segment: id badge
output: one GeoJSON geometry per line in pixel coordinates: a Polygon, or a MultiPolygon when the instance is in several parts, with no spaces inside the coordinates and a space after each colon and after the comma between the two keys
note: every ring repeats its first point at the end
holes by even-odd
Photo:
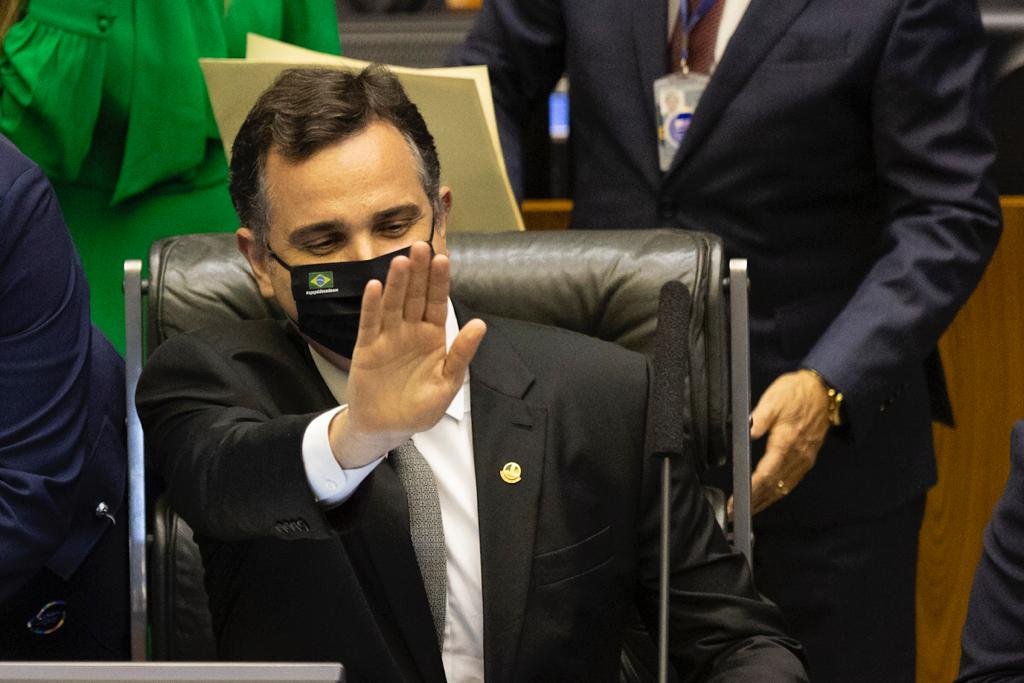
{"type": "Polygon", "coordinates": [[[658,132],[659,166],[662,172],[667,171],[688,129],[697,106],[709,80],[708,76],[703,74],[675,72],[657,79],[654,83],[654,92],[657,128],[658,132]]]}

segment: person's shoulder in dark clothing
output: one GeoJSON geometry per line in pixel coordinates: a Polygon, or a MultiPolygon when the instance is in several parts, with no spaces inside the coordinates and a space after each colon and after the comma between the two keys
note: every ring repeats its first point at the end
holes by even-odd
{"type": "Polygon", "coordinates": [[[1011,471],[1004,491],[996,506],[984,537],[983,553],[976,571],[966,621],[962,635],[962,657],[958,681],[967,682],[1024,680],[1024,420],[1014,426],[1011,439],[1011,471]]]}
{"type": "Polygon", "coordinates": [[[127,519],[125,513],[126,453],[123,360],[90,322],[88,287],[51,185],[38,167],[5,138],[0,136],[0,416],[0,484],[4,505],[0,512],[0,643],[0,657],[28,659],[113,659],[127,657],[127,519]]]}

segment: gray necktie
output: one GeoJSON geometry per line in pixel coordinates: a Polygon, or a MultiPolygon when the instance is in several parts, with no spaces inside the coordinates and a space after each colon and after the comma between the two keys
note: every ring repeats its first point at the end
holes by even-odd
{"type": "Polygon", "coordinates": [[[447,583],[446,568],[446,552],[438,490],[432,471],[423,456],[410,439],[393,450],[389,456],[405,490],[408,503],[411,538],[432,615],[439,644],[443,646],[443,632],[445,619],[447,583]]]}

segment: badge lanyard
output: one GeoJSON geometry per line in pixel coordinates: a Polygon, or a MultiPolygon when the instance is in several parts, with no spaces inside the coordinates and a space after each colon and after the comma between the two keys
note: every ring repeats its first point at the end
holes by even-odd
{"type": "Polygon", "coordinates": [[[682,48],[680,58],[680,66],[684,74],[689,72],[689,67],[687,66],[690,35],[693,30],[700,21],[712,8],[717,0],[702,0],[691,17],[689,14],[689,4],[688,0],[680,0],[680,6],[679,16],[677,20],[682,28],[682,48]]]}
{"type": "Polygon", "coordinates": [[[702,0],[691,16],[688,0],[680,0],[679,25],[682,29],[682,48],[680,58],[680,69],[658,79],[654,83],[654,93],[660,169],[664,172],[668,170],[690,124],[698,103],[707,85],[708,78],[705,74],[690,73],[687,63],[690,33],[704,16],[710,11],[716,0],[702,0]]]}

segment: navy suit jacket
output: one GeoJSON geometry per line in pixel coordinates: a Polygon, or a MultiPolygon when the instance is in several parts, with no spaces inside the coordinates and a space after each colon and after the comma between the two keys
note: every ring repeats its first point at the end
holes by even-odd
{"type": "Polygon", "coordinates": [[[1011,441],[1011,468],[1008,482],[985,533],[983,553],[975,575],[967,617],[962,636],[962,655],[959,681],[1008,681],[1024,679],[1024,420],[1014,426],[1011,441]]]}
{"type": "Polygon", "coordinates": [[[713,231],[723,238],[728,256],[748,258],[751,280],[752,380],[755,400],[775,377],[803,366],[814,368],[845,395],[848,427],[829,436],[814,468],[788,497],[757,517],[760,525],[793,524],[820,526],[876,516],[922,494],[936,479],[929,417],[951,417],[935,344],[977,282],[997,243],[1001,225],[998,198],[987,176],[995,154],[984,120],[983,34],[977,7],[970,0],[752,0],[715,71],[668,173],[659,171],[652,83],[667,70],[667,0],[489,0],[454,62],[488,64],[507,162],[517,177],[521,129],[533,103],[546,96],[563,70],[569,77],[575,228],[643,228],[667,226],[713,231]]]}
{"type": "Polygon", "coordinates": [[[90,324],[88,287],[51,185],[36,165],[21,154],[7,139],[0,136],[0,603],[4,602],[44,567],[68,580],[110,523],[94,514],[97,505],[104,501],[117,517],[124,497],[126,461],[124,429],[124,367],[120,356],[90,324]]]}

